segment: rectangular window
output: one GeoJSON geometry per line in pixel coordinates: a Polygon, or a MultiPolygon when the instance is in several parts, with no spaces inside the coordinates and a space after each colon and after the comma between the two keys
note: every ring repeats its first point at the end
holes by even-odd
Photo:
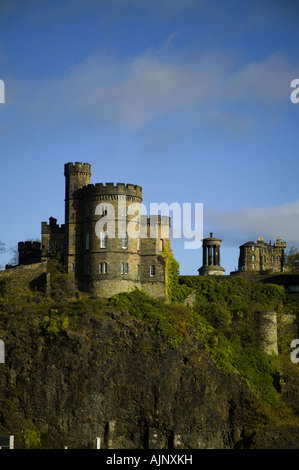
{"type": "Polygon", "coordinates": [[[100,237],[101,248],[107,248],[107,233],[106,231],[102,231],[100,237]]]}
{"type": "Polygon", "coordinates": [[[255,251],[255,246],[250,247],[252,248],[252,251],[255,251]]]}
{"type": "Polygon", "coordinates": [[[70,268],[73,273],[75,270],[75,264],[73,263],[71,263],[71,267],[70,268]]]}
{"type": "Polygon", "coordinates": [[[121,263],[121,274],[128,274],[128,263],[121,263]]]}
{"type": "Polygon", "coordinates": [[[122,237],[122,248],[126,249],[127,247],[127,232],[123,232],[122,237]]]}
{"type": "Polygon", "coordinates": [[[155,276],[155,265],[151,265],[150,268],[150,276],[155,276]]]}
{"type": "Polygon", "coordinates": [[[99,269],[100,274],[107,274],[107,264],[106,262],[102,262],[101,264],[100,262],[99,269]]]}
{"type": "Polygon", "coordinates": [[[48,247],[48,253],[52,253],[52,243],[50,240],[48,247]]]}

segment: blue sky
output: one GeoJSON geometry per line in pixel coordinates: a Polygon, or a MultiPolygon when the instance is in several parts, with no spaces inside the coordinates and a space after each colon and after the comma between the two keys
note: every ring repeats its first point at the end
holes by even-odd
{"type": "MultiPolygon", "coordinates": [[[[6,244],[7,253],[0,257],[0,263],[5,264],[17,242],[40,237],[41,222],[53,215],[61,225],[64,221],[64,162],[80,161],[92,164],[91,182],[121,182],[142,185],[145,206],[153,202],[204,203],[204,237],[212,233],[223,240],[221,263],[227,274],[237,267],[240,244],[259,236],[274,241],[278,235],[290,246],[299,246],[299,153],[298,149],[299,105],[290,101],[290,82],[299,76],[299,5],[297,1],[260,0],[256,1],[210,0],[22,0],[2,0],[0,4],[0,77],[5,83],[5,103],[0,105],[0,195],[1,221],[0,240],[6,244]]],[[[184,250],[184,240],[173,240],[172,246],[182,274],[196,274],[202,263],[202,250],[184,250]]]]}

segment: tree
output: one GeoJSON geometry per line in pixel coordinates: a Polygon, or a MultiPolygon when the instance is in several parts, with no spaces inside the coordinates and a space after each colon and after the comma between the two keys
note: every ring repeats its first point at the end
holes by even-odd
{"type": "MultiPolygon", "coordinates": [[[[4,252],[5,252],[5,244],[1,242],[0,243],[0,254],[4,252]]],[[[0,269],[2,269],[2,265],[0,263],[0,269]]]]}
{"type": "Polygon", "coordinates": [[[299,252],[297,248],[293,246],[292,246],[286,255],[286,267],[291,271],[299,271],[299,252]]]}

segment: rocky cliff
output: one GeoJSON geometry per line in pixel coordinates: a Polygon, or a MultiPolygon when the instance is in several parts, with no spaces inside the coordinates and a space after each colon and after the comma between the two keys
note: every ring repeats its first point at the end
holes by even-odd
{"type": "Polygon", "coordinates": [[[284,378],[284,390],[280,390],[282,401],[278,410],[269,412],[250,390],[243,380],[236,374],[225,375],[215,364],[201,339],[186,335],[177,348],[171,348],[162,336],[154,333],[150,324],[129,314],[127,310],[96,301],[92,303],[75,302],[61,315],[57,309],[51,317],[37,314],[49,306],[40,297],[29,299],[24,309],[17,298],[11,314],[2,303],[0,334],[6,345],[6,362],[0,366],[0,434],[15,434],[15,448],[39,446],[43,448],[94,448],[96,436],[100,438],[102,448],[125,448],[166,449],[209,448],[296,447],[299,435],[298,405],[296,377],[289,368],[284,378]],[[277,416],[286,402],[289,418],[281,424],[277,416]]]}

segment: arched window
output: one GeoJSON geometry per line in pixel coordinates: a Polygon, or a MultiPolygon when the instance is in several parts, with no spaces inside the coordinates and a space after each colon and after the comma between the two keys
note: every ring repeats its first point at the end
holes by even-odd
{"type": "Polygon", "coordinates": [[[252,261],[255,261],[256,258],[255,255],[252,255],[252,261]]]}

